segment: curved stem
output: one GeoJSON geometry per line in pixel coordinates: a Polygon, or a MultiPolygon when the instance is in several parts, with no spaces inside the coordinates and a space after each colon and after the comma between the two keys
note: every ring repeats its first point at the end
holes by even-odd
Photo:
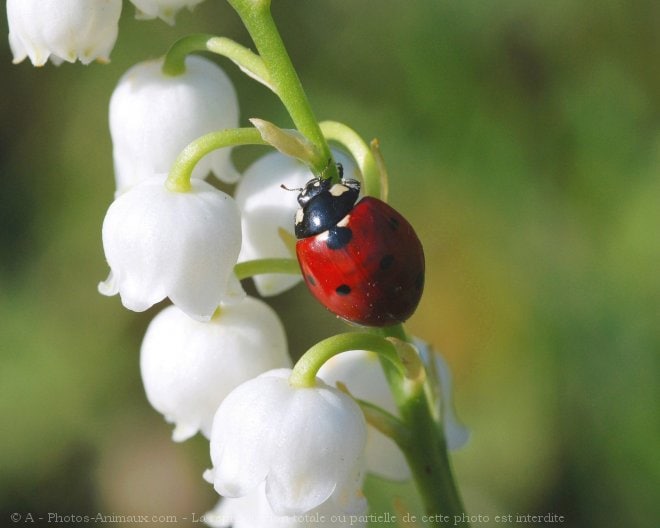
{"type": "Polygon", "coordinates": [[[191,189],[190,180],[193,169],[200,159],[210,152],[220,148],[241,145],[266,145],[260,134],[255,128],[240,128],[223,130],[209,133],[195,140],[185,147],[176,159],[168,176],[166,183],[168,189],[178,192],[187,192],[191,189]]]}
{"type": "Polygon", "coordinates": [[[321,130],[327,140],[338,142],[345,147],[356,161],[362,174],[363,182],[363,190],[364,194],[381,198],[381,180],[379,168],[375,158],[371,150],[364,140],[353,129],[342,123],[334,121],[325,121],[320,123],[321,130]]]}
{"type": "Polygon", "coordinates": [[[257,275],[269,273],[276,273],[296,275],[300,274],[300,267],[297,260],[288,258],[267,258],[251,260],[239,263],[234,266],[234,272],[239,280],[242,280],[257,275]]]}
{"type": "Polygon", "coordinates": [[[271,86],[286,108],[299,132],[315,145],[322,154],[321,161],[312,168],[318,176],[338,182],[339,176],[329,148],[312,110],[299,78],[295,70],[270,12],[270,0],[228,0],[242,20],[267,68],[271,86]]]}
{"type": "Polygon", "coordinates": [[[164,74],[174,76],[182,74],[186,71],[185,60],[190,53],[198,51],[209,51],[230,59],[245,73],[270,88],[268,71],[262,59],[252,51],[230,39],[207,34],[192,34],[177,40],[170,48],[166,54],[162,69],[164,74]]]}
{"type": "Polygon", "coordinates": [[[316,383],[316,375],[323,364],[332,357],[343,352],[355,350],[367,350],[375,352],[386,362],[401,375],[405,377],[405,368],[399,359],[396,349],[392,343],[382,337],[368,333],[350,332],[336,335],[321,341],[307,350],[294,366],[290,379],[290,384],[295,387],[313,387],[316,383]]]}
{"type": "MultiPolygon", "coordinates": [[[[403,423],[410,429],[413,440],[410,445],[400,445],[410,467],[425,508],[425,513],[430,516],[430,524],[438,526],[442,524],[436,515],[440,514],[463,517],[465,510],[453,476],[444,433],[440,424],[434,419],[431,405],[423,384],[408,384],[388,362],[380,361],[391,389],[403,423]]],[[[373,330],[378,335],[392,337],[411,342],[402,324],[373,330]]]]}
{"type": "Polygon", "coordinates": [[[192,34],[179,39],[172,44],[166,53],[162,68],[163,74],[171,76],[176,76],[182,74],[186,71],[185,60],[188,54],[197,51],[203,51],[207,50],[207,42],[214,36],[209,34],[192,34]]]}

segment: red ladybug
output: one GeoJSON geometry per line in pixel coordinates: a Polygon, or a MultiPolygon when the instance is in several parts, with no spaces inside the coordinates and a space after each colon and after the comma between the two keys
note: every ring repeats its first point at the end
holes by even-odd
{"type": "Polygon", "coordinates": [[[339,183],[317,178],[308,182],[298,196],[299,208],[296,215],[295,232],[297,238],[296,251],[305,282],[313,295],[328,309],[345,320],[364,326],[381,327],[400,323],[411,317],[419,302],[423,291],[425,267],[423,248],[413,228],[399,213],[384,202],[372,197],[365,197],[358,201],[360,185],[356,180],[344,179],[339,183]]]}

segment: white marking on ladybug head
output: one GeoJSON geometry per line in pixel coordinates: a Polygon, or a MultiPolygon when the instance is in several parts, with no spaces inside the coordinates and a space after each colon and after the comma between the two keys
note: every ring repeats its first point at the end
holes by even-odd
{"type": "Polygon", "coordinates": [[[329,230],[326,230],[316,236],[316,239],[321,242],[325,242],[329,237],[329,230]]]}
{"type": "Polygon", "coordinates": [[[342,184],[334,184],[330,189],[329,191],[332,196],[338,197],[345,193],[345,192],[350,191],[348,187],[342,184]]]}
{"type": "Polygon", "coordinates": [[[338,227],[347,227],[349,223],[350,219],[350,214],[347,214],[345,217],[340,220],[337,224],[338,227]]]}
{"type": "Polygon", "coordinates": [[[304,212],[302,208],[298,208],[296,212],[295,219],[295,223],[296,225],[300,224],[303,220],[304,216],[304,212]]]}

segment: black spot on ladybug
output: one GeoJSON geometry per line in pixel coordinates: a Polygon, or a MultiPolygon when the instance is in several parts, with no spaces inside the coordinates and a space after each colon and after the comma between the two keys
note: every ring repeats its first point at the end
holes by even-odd
{"type": "Polygon", "coordinates": [[[332,250],[340,249],[346,246],[351,240],[353,236],[351,229],[347,227],[342,227],[336,226],[328,229],[328,237],[326,241],[327,247],[332,250]]]}
{"type": "Polygon", "coordinates": [[[388,223],[391,229],[393,230],[397,230],[399,226],[399,221],[395,217],[391,217],[388,219],[388,223]]]}
{"type": "Polygon", "coordinates": [[[394,256],[389,254],[382,257],[379,264],[381,270],[386,270],[391,267],[394,261],[394,256]]]}
{"type": "Polygon", "coordinates": [[[312,286],[316,286],[316,283],[312,275],[307,275],[307,282],[312,286]]]}
{"type": "Polygon", "coordinates": [[[351,289],[348,285],[344,284],[340,285],[336,289],[337,294],[345,296],[346,295],[350,294],[351,290],[351,289]]]}
{"type": "Polygon", "coordinates": [[[422,289],[424,285],[424,273],[420,272],[417,276],[415,280],[415,288],[418,290],[422,290],[422,289]]]}

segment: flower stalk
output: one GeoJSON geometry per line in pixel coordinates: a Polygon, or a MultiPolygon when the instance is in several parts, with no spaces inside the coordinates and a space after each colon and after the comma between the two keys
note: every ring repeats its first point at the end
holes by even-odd
{"type": "Polygon", "coordinates": [[[275,273],[298,275],[300,274],[300,269],[297,260],[286,258],[267,258],[263,259],[258,259],[242,262],[235,265],[234,272],[239,280],[246,279],[260,274],[275,273]]]}
{"type": "Polygon", "coordinates": [[[262,59],[251,50],[226,37],[219,37],[208,34],[193,34],[185,36],[178,40],[171,46],[166,55],[162,70],[164,74],[172,76],[182,75],[186,71],[185,59],[189,54],[198,51],[208,51],[227,58],[233,62],[246,73],[270,88],[268,71],[262,59]]]}
{"type": "Polygon", "coordinates": [[[406,375],[406,369],[399,357],[395,346],[385,338],[369,333],[348,332],[330,337],[311,347],[296,363],[289,381],[292,386],[299,387],[313,387],[316,383],[316,376],[322,365],[332,357],[343,352],[354,350],[367,350],[375,352],[385,361],[402,377],[406,375]]]}
{"type": "Polygon", "coordinates": [[[212,132],[202,136],[186,146],[176,159],[166,181],[166,185],[169,190],[177,192],[188,192],[191,187],[190,179],[195,166],[204,156],[217,149],[227,147],[241,145],[266,145],[257,129],[251,128],[239,128],[212,132]]]}
{"type": "Polygon", "coordinates": [[[299,78],[293,65],[270,12],[270,0],[228,0],[242,20],[267,68],[271,87],[283,103],[298,130],[302,134],[318,148],[321,154],[320,160],[312,169],[316,175],[338,182],[340,178],[327,143],[312,110],[299,78]]]}

